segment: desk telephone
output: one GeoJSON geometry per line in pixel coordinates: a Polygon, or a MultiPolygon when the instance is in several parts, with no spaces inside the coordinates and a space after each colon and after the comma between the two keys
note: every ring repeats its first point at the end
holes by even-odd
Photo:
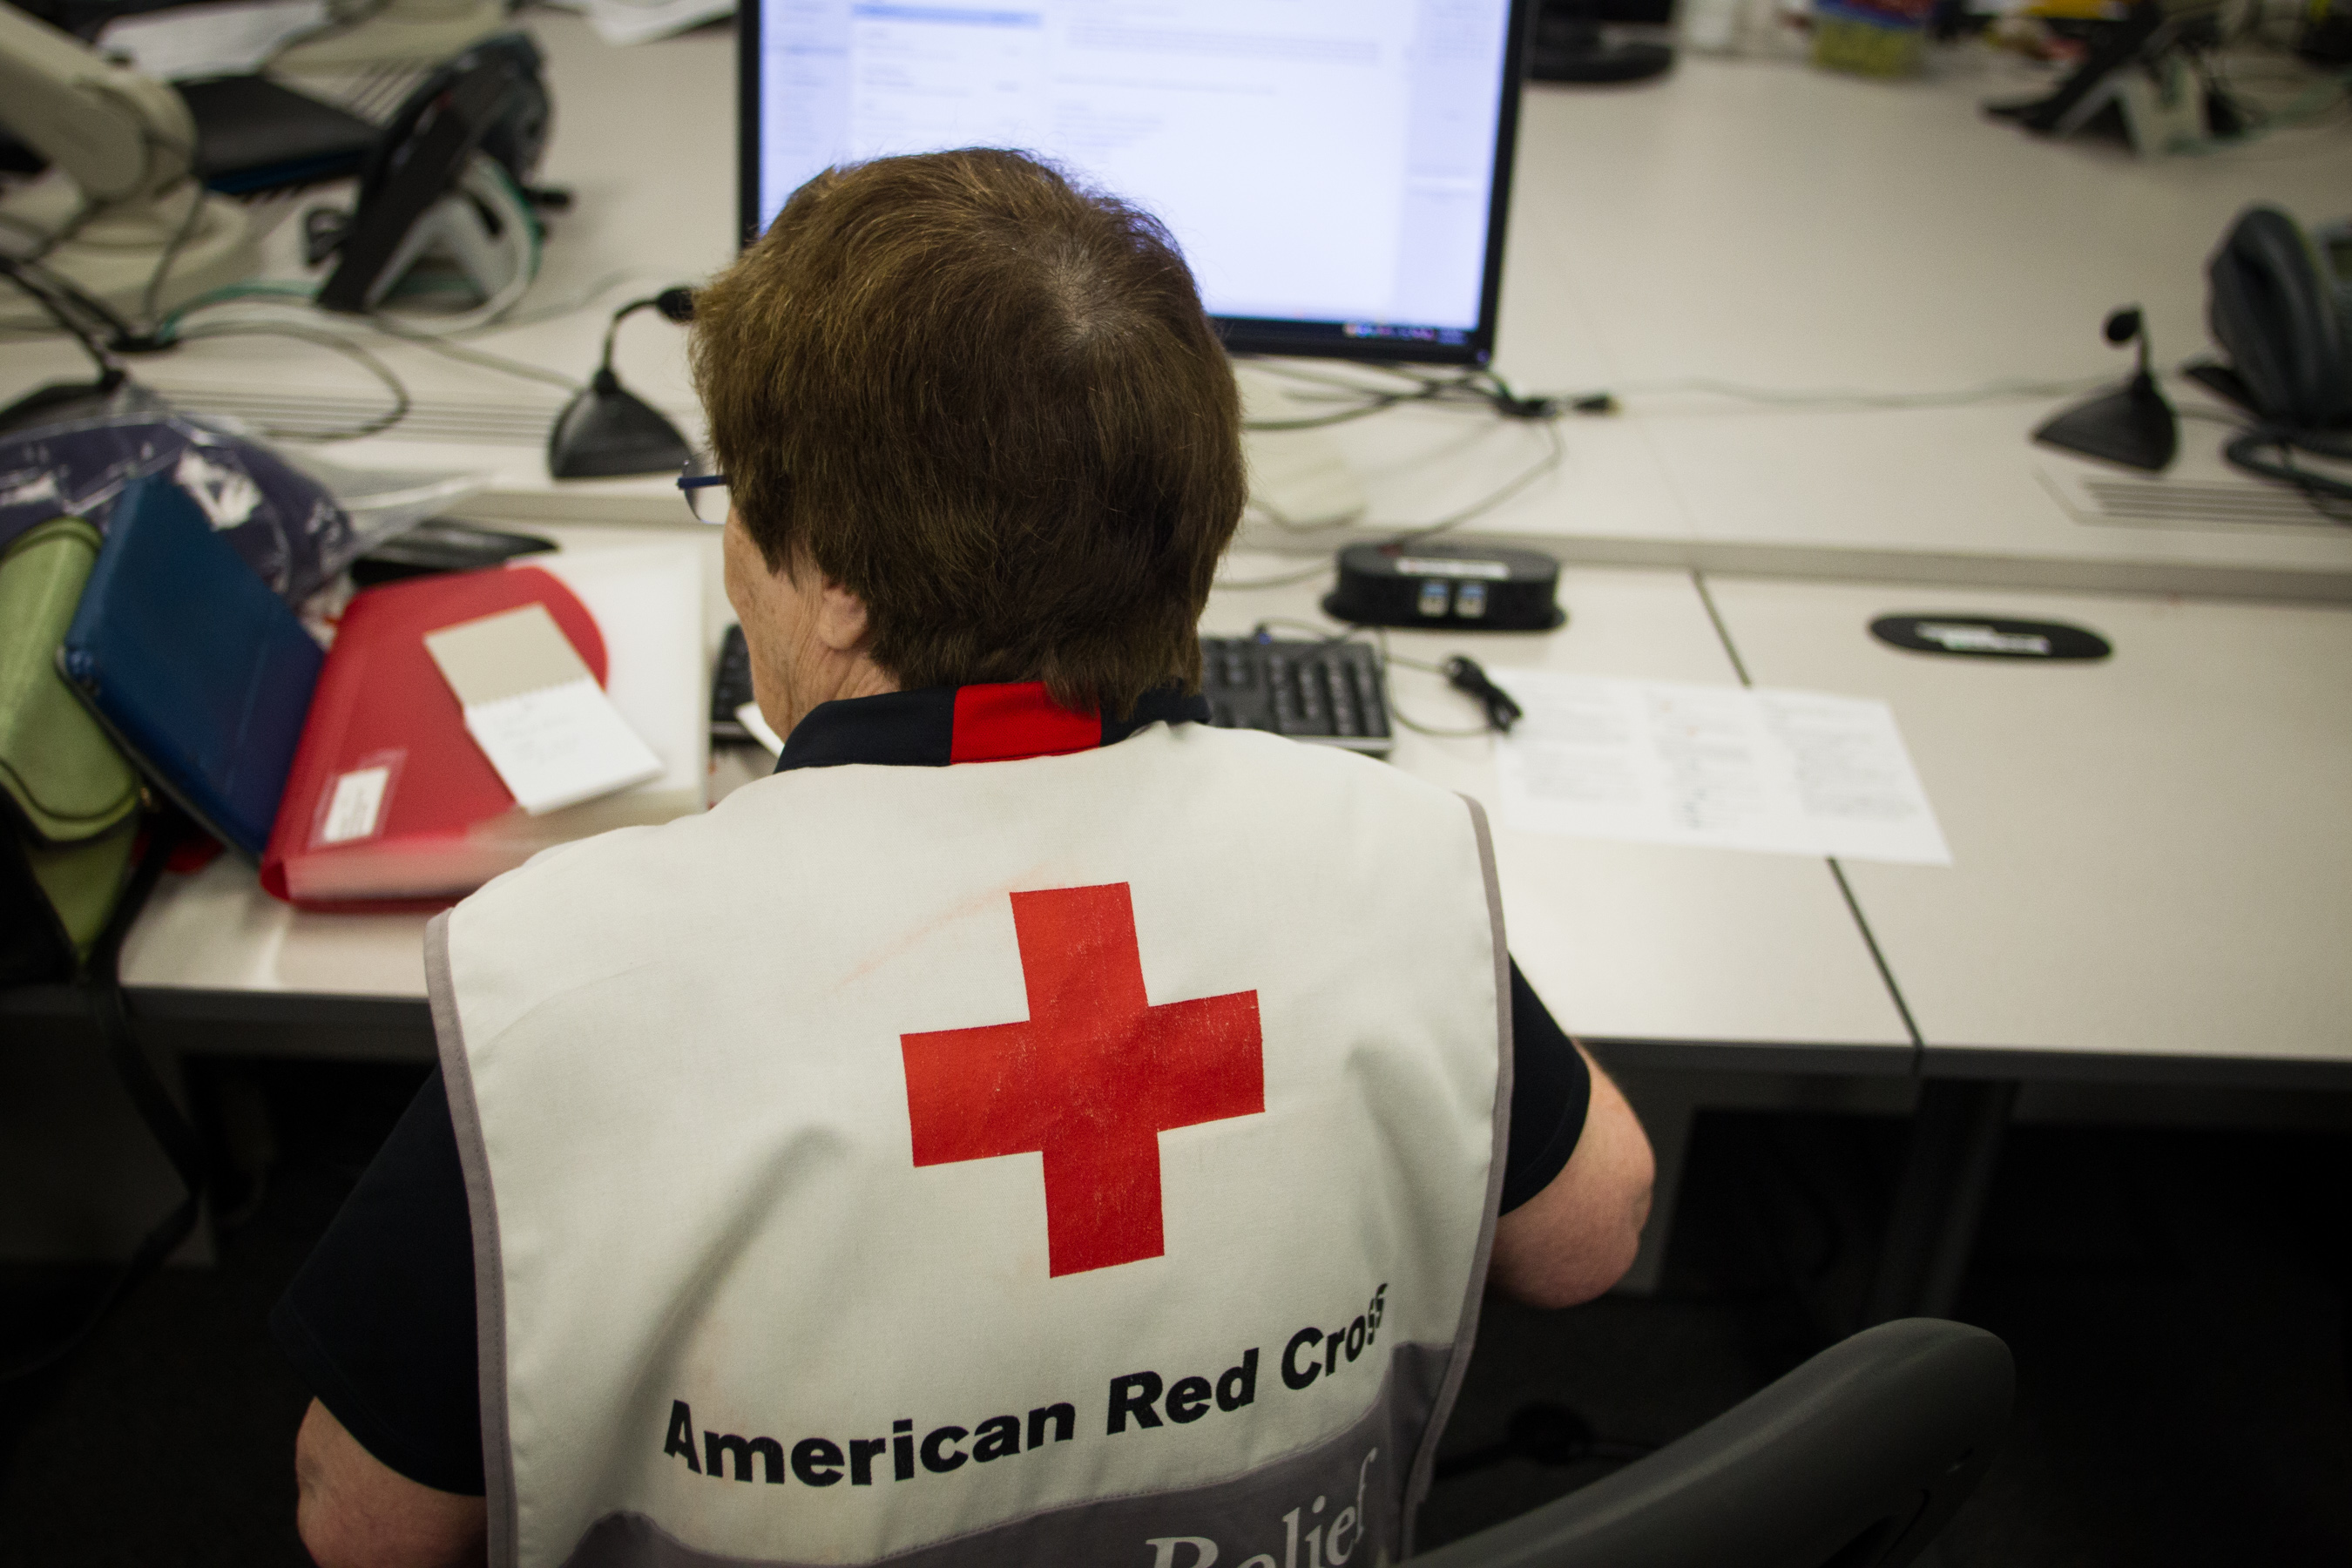
{"type": "Polygon", "coordinates": [[[436,69],[394,115],[361,177],[356,208],[348,215],[321,208],[305,216],[305,258],[315,265],[334,255],[338,264],[319,292],[319,303],[329,310],[356,312],[375,309],[418,264],[438,259],[477,295],[494,304],[511,303],[536,273],[539,258],[537,205],[550,196],[529,186],[548,140],[551,112],[539,50],[525,34],[507,33],[485,40],[436,69]]]}
{"type": "Polygon", "coordinates": [[[2306,235],[2283,211],[2257,205],[2242,213],[2209,262],[2209,322],[2213,337],[2229,356],[2230,365],[2199,367],[2199,379],[2261,416],[2268,428],[2264,439],[2352,458],[2352,220],[2306,235]]]}

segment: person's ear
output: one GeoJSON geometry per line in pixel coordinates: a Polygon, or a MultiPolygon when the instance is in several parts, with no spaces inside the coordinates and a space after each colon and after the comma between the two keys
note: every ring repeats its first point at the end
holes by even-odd
{"type": "Polygon", "coordinates": [[[867,610],[862,599],[842,584],[829,578],[824,580],[818,611],[816,631],[819,638],[832,652],[847,654],[863,651],[870,637],[870,623],[867,610]]]}

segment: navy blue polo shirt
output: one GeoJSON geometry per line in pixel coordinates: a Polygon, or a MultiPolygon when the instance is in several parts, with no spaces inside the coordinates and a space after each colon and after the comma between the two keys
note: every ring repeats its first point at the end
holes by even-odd
{"type": "MultiPolygon", "coordinates": [[[[443,1079],[437,1068],[418,1093],[271,1314],[272,1335],[317,1397],[373,1457],[407,1478],[446,1492],[484,1492],[472,1233],[464,1181],[443,1079]]],[[[1053,706],[1036,683],[918,689],[822,704],[789,737],[777,770],[855,763],[933,767],[1060,753],[1115,743],[1152,722],[1206,722],[1207,701],[1171,690],[1147,695],[1127,721],[1074,712],[1053,706]]],[[[1501,1209],[1507,1213],[1541,1191],[1565,1167],[1582,1131],[1591,1090],[1587,1066],[1512,963],[1509,973],[1516,1071],[1501,1209]]]]}

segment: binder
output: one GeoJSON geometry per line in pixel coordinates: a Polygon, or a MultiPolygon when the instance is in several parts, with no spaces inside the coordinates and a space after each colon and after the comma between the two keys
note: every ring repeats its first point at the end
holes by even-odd
{"type": "Polygon", "coordinates": [[[322,661],[321,652],[292,612],[264,584],[187,494],[163,478],[150,478],[126,487],[110,518],[102,546],[57,656],[60,672],[142,772],[212,834],[252,859],[267,846],[322,661]]]}
{"type": "Polygon", "coordinates": [[[362,591],[344,610],[262,863],[261,884],[273,896],[309,909],[431,908],[448,903],[547,847],[618,826],[658,822],[701,807],[708,763],[700,700],[700,566],[692,551],[656,548],[579,552],[482,571],[412,578],[362,591]],[[666,769],[660,779],[613,795],[533,817],[522,812],[466,728],[461,705],[425,646],[427,632],[540,603],[666,769]]]}

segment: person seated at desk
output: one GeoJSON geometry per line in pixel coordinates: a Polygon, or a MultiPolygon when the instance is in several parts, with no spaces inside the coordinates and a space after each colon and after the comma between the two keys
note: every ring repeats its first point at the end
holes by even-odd
{"type": "Polygon", "coordinates": [[[1015,153],[975,151],[881,161],[821,174],[696,302],[693,363],[730,495],[724,562],[764,715],[788,741],[776,772],[697,817],[551,849],[435,920],[426,955],[441,1063],[274,1314],[276,1335],[317,1394],[296,1442],[301,1535],[326,1568],[355,1563],[1122,1563],[1183,1568],[1368,1563],[1402,1557],[1487,1282],[1539,1305],[1588,1300],[1631,1264],[1652,1177],[1649,1146],[1621,1097],[1547,1014],[1504,951],[1490,844],[1475,804],[1351,753],[1206,725],[1195,626],[1244,500],[1236,386],[1184,262],[1155,220],[1015,153]]]}

